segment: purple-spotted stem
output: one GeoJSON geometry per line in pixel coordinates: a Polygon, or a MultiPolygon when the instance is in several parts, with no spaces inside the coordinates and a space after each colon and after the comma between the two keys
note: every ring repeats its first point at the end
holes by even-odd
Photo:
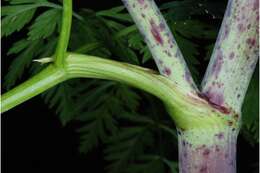
{"type": "Polygon", "coordinates": [[[143,36],[145,41],[146,42],[160,72],[160,73],[168,78],[184,89],[188,93],[197,93],[197,88],[192,78],[189,70],[187,66],[180,50],[164,18],[160,12],[157,6],[153,0],[122,0],[125,6],[134,20],[139,30],[143,36]]]}
{"type": "Polygon", "coordinates": [[[258,43],[259,35],[259,0],[229,0],[225,15],[222,24],[214,49],[211,59],[202,83],[202,95],[208,99],[213,104],[231,109],[236,112],[240,113],[242,104],[252,75],[259,56],[259,41],[258,43]]]}
{"type": "Polygon", "coordinates": [[[182,173],[236,173],[236,144],[238,131],[228,127],[215,126],[210,128],[200,129],[193,129],[186,131],[178,130],[178,137],[179,157],[180,171],[182,173]]]}

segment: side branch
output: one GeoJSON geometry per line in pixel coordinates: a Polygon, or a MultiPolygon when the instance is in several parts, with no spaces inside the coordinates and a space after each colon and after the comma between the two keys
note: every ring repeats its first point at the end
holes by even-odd
{"type": "Polygon", "coordinates": [[[206,97],[213,103],[220,106],[228,107],[239,113],[240,111],[244,97],[246,92],[253,72],[258,59],[259,43],[258,44],[259,32],[259,0],[229,0],[225,15],[222,24],[211,59],[202,83],[202,91],[205,97],[206,97]]]}
{"type": "Polygon", "coordinates": [[[153,0],[122,0],[125,6],[128,10],[131,15],[144,38],[151,52],[159,70],[161,74],[167,77],[176,83],[181,87],[188,93],[191,92],[196,93],[197,89],[196,85],[195,85],[181,52],[165,20],[153,0]]]}
{"type": "Polygon", "coordinates": [[[55,54],[55,59],[54,61],[57,66],[61,66],[61,68],[64,64],[64,60],[65,54],[67,50],[68,45],[70,36],[71,25],[72,19],[72,0],[63,0],[63,10],[62,23],[60,35],[58,43],[55,54]]]}
{"type": "Polygon", "coordinates": [[[63,70],[59,70],[59,69],[52,65],[51,65],[33,77],[11,90],[1,96],[1,111],[2,113],[22,103],[39,94],[48,89],[65,80],[66,78],[65,72],[63,70]]]}
{"type": "Polygon", "coordinates": [[[189,129],[201,127],[223,126],[228,120],[224,119],[219,116],[209,116],[207,115],[217,114],[222,115],[222,113],[217,110],[213,110],[212,106],[208,104],[205,100],[199,98],[196,94],[188,93],[188,95],[184,89],[167,78],[149,69],[144,68],[126,63],[122,63],[92,56],[71,53],[67,53],[64,68],[57,67],[51,64],[41,72],[32,78],[6,93],[2,97],[1,112],[4,112],[37,95],[57,84],[71,78],[92,78],[112,80],[127,84],[150,93],[162,100],[167,107],[169,113],[177,124],[177,126],[183,129],[189,129]],[[206,122],[202,125],[200,122],[206,122]]]}
{"type": "MultiPolygon", "coordinates": [[[[214,108],[206,101],[197,96],[197,94],[189,93],[179,85],[167,78],[149,69],[144,68],[126,63],[122,63],[101,58],[79,54],[69,53],[67,59],[67,63],[65,67],[68,78],[84,77],[85,78],[95,78],[113,80],[132,86],[145,91],[157,97],[164,102],[169,113],[175,122],[177,126],[183,129],[191,129],[201,127],[220,127],[220,128],[232,120],[232,115],[227,118],[223,118],[226,114],[217,109],[214,108]],[[217,116],[208,116],[210,115],[219,115],[217,116]]],[[[235,122],[232,126],[236,126],[235,122]]]]}

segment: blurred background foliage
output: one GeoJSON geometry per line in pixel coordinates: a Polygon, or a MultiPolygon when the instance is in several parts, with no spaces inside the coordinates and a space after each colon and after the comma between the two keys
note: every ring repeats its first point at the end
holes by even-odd
{"type": "MultiPolygon", "coordinates": [[[[86,154],[96,147],[101,145],[105,148],[103,152],[106,162],[106,172],[117,173],[169,172],[178,173],[177,159],[178,151],[175,127],[164,108],[163,104],[156,98],[146,93],[116,82],[92,79],[74,79],[65,82],[43,93],[42,97],[51,110],[55,112],[64,126],[75,121],[79,123],[77,131],[80,135],[80,141],[79,151],[86,154]]],[[[52,56],[54,52],[59,34],[62,8],[60,1],[34,0],[9,0],[4,2],[1,15],[2,19],[1,32],[1,38],[11,37],[19,32],[23,33],[10,47],[7,54],[8,58],[12,58],[8,72],[4,75],[3,91],[7,91],[24,80],[23,76],[33,75],[45,67],[31,60],[52,56]]],[[[150,68],[157,70],[148,48],[128,13],[120,3],[114,3],[112,8],[95,10],[88,8],[78,8],[82,5],[75,1],[73,20],[69,51],[98,56],[150,68]]],[[[217,35],[225,9],[227,1],[198,0],[170,1],[157,1],[174,35],[197,84],[201,81],[209,60],[217,35]]],[[[259,113],[259,87],[258,64],[246,96],[243,108],[243,123],[240,135],[252,146],[258,145],[259,113]]],[[[255,166],[251,169],[256,171],[257,167],[255,166]]]]}

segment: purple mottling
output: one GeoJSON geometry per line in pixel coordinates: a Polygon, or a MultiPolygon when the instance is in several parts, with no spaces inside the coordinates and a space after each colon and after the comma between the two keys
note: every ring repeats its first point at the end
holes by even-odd
{"type": "Polygon", "coordinates": [[[217,105],[223,105],[224,103],[224,98],[223,93],[219,92],[214,92],[216,93],[212,92],[210,93],[209,94],[209,100],[213,103],[217,105]]]}
{"type": "Polygon", "coordinates": [[[159,25],[161,31],[163,31],[166,27],[164,23],[162,21],[159,25]]]}
{"type": "Polygon", "coordinates": [[[210,87],[205,91],[203,92],[205,93],[199,93],[198,96],[205,99],[209,104],[223,113],[228,114],[230,113],[230,109],[226,108],[224,105],[224,98],[223,91],[221,89],[215,90],[214,90],[210,87]]]}
{"type": "Polygon", "coordinates": [[[231,52],[229,56],[229,59],[232,60],[233,59],[235,55],[234,52],[231,52]]]}
{"type": "Polygon", "coordinates": [[[212,74],[214,74],[216,78],[217,78],[222,66],[223,62],[223,56],[222,51],[218,50],[217,55],[217,57],[215,59],[214,64],[213,62],[212,74]]]}
{"type": "Polygon", "coordinates": [[[168,76],[172,75],[171,74],[171,70],[167,67],[166,66],[163,70],[163,73],[167,75],[168,76]]]}
{"type": "Polygon", "coordinates": [[[186,67],[184,76],[185,80],[189,83],[192,83],[192,78],[190,73],[186,67]]]}
{"type": "Polygon", "coordinates": [[[146,0],[138,0],[139,4],[143,5],[145,1],[146,0]]]}
{"type": "Polygon", "coordinates": [[[244,32],[246,28],[242,23],[239,23],[237,26],[237,27],[239,31],[240,32],[244,32]]]}
{"type": "Polygon", "coordinates": [[[253,11],[255,11],[259,9],[259,0],[254,0],[253,9],[253,11]]]}
{"type": "Polygon", "coordinates": [[[204,155],[202,156],[208,156],[210,154],[210,150],[208,148],[204,150],[202,154],[204,155]]]}
{"type": "Polygon", "coordinates": [[[206,165],[204,165],[200,168],[199,172],[200,170],[200,173],[207,173],[208,172],[207,169],[208,169],[206,165]]]}
{"type": "Polygon", "coordinates": [[[254,38],[248,38],[246,41],[246,42],[249,46],[250,48],[255,46],[256,44],[256,39],[254,38]]]}
{"type": "Polygon", "coordinates": [[[216,137],[221,140],[222,139],[224,138],[224,134],[221,132],[217,134],[216,133],[216,137]]]}
{"type": "Polygon", "coordinates": [[[156,25],[154,21],[155,20],[150,20],[151,30],[151,32],[155,40],[161,45],[163,45],[163,40],[160,33],[159,29],[156,25]]]}
{"type": "MultiPolygon", "coordinates": [[[[235,172],[236,170],[236,138],[237,137],[228,135],[230,137],[225,140],[226,141],[223,140],[219,142],[218,141],[214,142],[220,144],[208,145],[209,144],[198,145],[195,147],[189,147],[189,145],[183,145],[182,141],[186,140],[185,139],[184,135],[179,135],[179,148],[180,172],[185,173],[228,173],[235,172]]],[[[215,136],[212,136],[212,141],[214,137],[215,136]]]]}
{"type": "Polygon", "coordinates": [[[228,37],[230,30],[227,24],[226,26],[225,24],[224,31],[223,39],[226,39],[228,37]]]}

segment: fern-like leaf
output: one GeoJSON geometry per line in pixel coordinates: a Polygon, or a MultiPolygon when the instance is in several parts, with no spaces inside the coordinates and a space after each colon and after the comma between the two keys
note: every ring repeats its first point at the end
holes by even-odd
{"type": "MultiPolygon", "coordinates": [[[[26,24],[31,20],[34,15],[35,11],[35,9],[34,8],[26,11],[24,9],[22,12],[18,13],[17,12],[11,15],[9,15],[5,17],[2,19],[2,23],[1,28],[2,28],[1,37],[6,36],[8,36],[14,32],[17,31],[21,30],[24,26],[26,24]]],[[[21,7],[22,9],[25,8],[21,5],[22,6],[18,6],[16,10],[20,10],[21,7]]]]}
{"type": "Polygon", "coordinates": [[[17,80],[21,78],[22,74],[23,74],[25,69],[31,64],[33,57],[35,57],[39,55],[39,48],[40,50],[43,46],[43,42],[41,40],[37,40],[30,42],[30,44],[27,43],[26,40],[24,40],[19,43],[17,43],[13,49],[10,49],[9,53],[14,53],[18,52],[23,49],[25,50],[20,54],[18,56],[13,62],[12,60],[11,66],[10,64],[9,70],[6,76],[5,75],[4,88],[5,86],[8,90],[9,89],[15,84],[17,80]],[[26,49],[24,45],[24,47],[20,47],[21,42],[22,43],[29,45],[28,46],[26,49]]]}
{"type": "Polygon", "coordinates": [[[51,9],[38,16],[34,23],[30,28],[30,30],[28,34],[28,39],[30,40],[34,40],[42,38],[44,39],[52,35],[55,30],[57,25],[60,23],[61,15],[61,10],[57,9],[51,9]]]}
{"type": "Polygon", "coordinates": [[[244,134],[245,139],[247,139],[249,143],[254,144],[259,143],[259,100],[257,96],[259,95],[259,78],[258,71],[259,65],[257,65],[257,67],[250,83],[244,102],[242,110],[243,125],[242,128],[242,134],[244,134]]]}

